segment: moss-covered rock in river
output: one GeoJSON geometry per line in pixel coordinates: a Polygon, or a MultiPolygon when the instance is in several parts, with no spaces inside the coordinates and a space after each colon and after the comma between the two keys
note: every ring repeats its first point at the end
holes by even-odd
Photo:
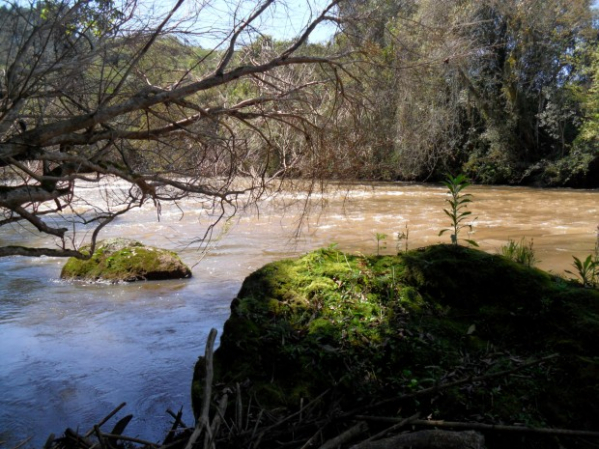
{"type": "MultiPolygon", "coordinates": [[[[332,248],[315,251],[297,259],[274,262],[248,276],[234,301],[214,358],[215,382],[222,385],[251,382],[250,394],[265,406],[294,408],[329,389],[340,407],[347,409],[462,379],[481,379],[390,404],[390,408],[378,407],[377,413],[394,413],[402,407],[404,415],[415,410],[433,418],[498,423],[536,425],[599,430],[599,293],[536,269],[516,264],[503,257],[459,246],[438,245],[394,256],[368,257],[345,254],[332,248]],[[516,370],[521,364],[554,354],[559,356],[516,370]],[[490,374],[515,370],[509,374],[494,377],[490,374]]],[[[193,386],[193,398],[196,405],[202,392],[203,359],[199,359],[193,386]]]]}
{"type": "MultiPolygon", "coordinates": [[[[85,260],[70,258],[62,269],[61,278],[91,281],[129,282],[140,280],[159,280],[187,278],[191,276],[191,271],[180,259],[176,253],[163,249],[146,246],[135,240],[120,238],[106,240],[98,243],[94,253],[90,259],[85,260]]],[[[85,247],[80,251],[89,253],[90,247],[85,247]]]]}

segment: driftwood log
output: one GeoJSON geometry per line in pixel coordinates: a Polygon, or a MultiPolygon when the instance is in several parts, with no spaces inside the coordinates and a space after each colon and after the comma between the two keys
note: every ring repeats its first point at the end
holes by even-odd
{"type": "Polygon", "coordinates": [[[369,441],[353,446],[352,449],[397,449],[409,447],[415,449],[484,449],[484,438],[480,433],[473,431],[466,431],[458,432],[439,430],[423,430],[414,432],[404,433],[391,437],[375,441],[369,441]]]}

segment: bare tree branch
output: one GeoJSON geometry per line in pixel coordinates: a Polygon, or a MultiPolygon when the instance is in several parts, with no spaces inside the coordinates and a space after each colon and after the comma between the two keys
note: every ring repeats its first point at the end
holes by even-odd
{"type": "MultiPolygon", "coordinates": [[[[40,234],[58,238],[61,250],[40,249],[40,254],[86,257],[77,251],[84,239],[74,236],[83,225],[93,247],[102,230],[117,217],[150,200],[158,209],[162,201],[196,200],[216,211],[218,221],[241,204],[257,201],[270,181],[289,172],[298,162],[312,160],[301,155],[313,153],[324,111],[328,110],[321,92],[340,88],[335,70],[342,71],[345,55],[335,53],[334,47],[307,47],[308,37],[322,22],[335,20],[334,12],[339,0],[334,0],[304,25],[303,32],[289,44],[278,43],[258,49],[239,41],[242,35],[259,35],[258,22],[275,4],[274,0],[262,1],[244,17],[235,17],[225,45],[208,49],[181,40],[181,35],[202,37],[202,31],[193,31],[202,19],[185,16],[183,6],[190,0],[179,0],[158,20],[143,15],[136,2],[112,3],[91,4],[84,0],[59,0],[47,8],[26,7],[15,2],[0,11],[0,49],[0,66],[6,67],[6,74],[0,81],[0,211],[5,217],[0,226],[20,225],[40,234]],[[80,185],[88,183],[105,189],[103,204],[87,199],[80,185]],[[248,178],[240,187],[235,181],[241,176],[248,178]],[[127,184],[117,188],[114,179],[127,184]]],[[[36,254],[36,250],[21,244],[2,251],[0,255],[36,254]]],[[[189,236],[193,241],[210,235],[210,227],[199,236],[189,236]]]]}

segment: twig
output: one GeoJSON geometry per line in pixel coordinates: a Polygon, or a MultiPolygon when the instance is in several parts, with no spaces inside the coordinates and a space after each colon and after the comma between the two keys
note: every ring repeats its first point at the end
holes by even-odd
{"type": "Polygon", "coordinates": [[[300,449],[307,449],[312,446],[312,444],[315,442],[313,441],[321,435],[323,431],[323,428],[319,428],[314,435],[311,436],[300,449]]]}
{"type": "MultiPolygon", "coordinates": [[[[283,424],[289,421],[300,414],[300,410],[290,415],[275,423],[271,425],[259,430],[261,435],[266,433],[283,424]]],[[[309,407],[314,404],[328,393],[331,390],[326,390],[318,396],[308,403],[304,409],[305,411],[309,407]]],[[[246,436],[251,433],[255,435],[255,429],[252,431],[245,431],[238,435],[240,437],[246,436]]]]}
{"type": "Polygon", "coordinates": [[[370,449],[396,449],[399,447],[409,447],[413,449],[484,449],[484,437],[479,433],[472,431],[466,431],[458,432],[439,430],[422,430],[415,432],[403,433],[395,436],[376,441],[371,442],[366,446],[370,449]]]}
{"type": "MultiPolygon", "coordinates": [[[[126,402],[123,402],[118,406],[104,418],[95,426],[100,427],[104,424],[124,407],[126,406],[126,402]]],[[[96,428],[92,428],[84,435],[84,439],[89,437],[94,433],[95,429],[96,428]]]]}
{"type": "Polygon", "coordinates": [[[92,444],[87,438],[80,435],[71,429],[67,428],[64,433],[64,438],[68,440],[73,440],[80,449],[92,448],[92,444]]]}
{"type": "Polygon", "coordinates": [[[101,431],[99,425],[95,425],[94,427],[94,431],[98,440],[99,446],[100,444],[101,449],[108,449],[106,443],[104,439],[101,431]]]}
{"type": "Polygon", "coordinates": [[[403,419],[396,424],[372,436],[367,439],[362,441],[351,447],[351,449],[357,449],[362,448],[364,444],[381,438],[390,432],[394,431],[400,428],[417,420],[421,413],[416,413],[410,417],[403,419]]]}
{"type": "Polygon", "coordinates": [[[210,435],[213,437],[210,440],[208,431],[205,436],[204,444],[204,448],[207,449],[212,446],[214,446],[214,438],[218,434],[220,427],[225,415],[228,403],[228,395],[224,394],[219,402],[216,412],[212,422],[210,435]]]}
{"type": "Polygon", "coordinates": [[[22,447],[28,443],[32,438],[33,437],[29,437],[27,438],[16,445],[13,449],[18,449],[22,447]]]}
{"type": "Polygon", "coordinates": [[[146,440],[141,439],[137,438],[114,434],[109,434],[103,433],[102,436],[107,439],[115,439],[133,442],[156,448],[161,447],[159,444],[153,443],[146,440]]]}
{"type": "MultiPolygon", "coordinates": [[[[410,423],[414,425],[433,427],[462,429],[490,431],[500,431],[524,433],[530,433],[556,435],[577,436],[582,436],[599,438],[599,432],[594,431],[576,430],[553,428],[538,428],[523,426],[518,426],[498,425],[478,423],[455,422],[440,420],[414,420],[410,423]]],[[[390,423],[402,421],[401,418],[393,417],[382,417],[363,415],[356,415],[355,418],[365,421],[384,422],[390,423]]]]}
{"type": "Polygon", "coordinates": [[[173,439],[176,433],[177,428],[181,425],[182,425],[181,416],[182,418],[182,409],[180,409],[178,413],[175,415],[170,409],[166,411],[176,420],[172,424],[171,428],[167,434],[167,435],[163,441],[163,445],[166,445],[170,443],[173,439]]]}
{"type": "MultiPolygon", "coordinates": [[[[177,417],[180,413],[182,417],[182,410],[176,414],[170,409],[167,409],[167,413],[176,420],[177,420],[177,417]]],[[[181,418],[179,418],[179,426],[183,428],[187,428],[188,426],[183,422],[181,418]]]]}
{"type": "Polygon", "coordinates": [[[412,424],[416,425],[449,428],[477,430],[485,430],[507,432],[529,433],[555,435],[588,437],[599,438],[599,432],[593,431],[577,430],[553,428],[538,428],[523,426],[494,425],[490,424],[476,423],[453,422],[440,420],[436,421],[422,420],[415,420],[412,424]]]}
{"type": "Polygon", "coordinates": [[[336,437],[325,442],[319,449],[332,449],[336,448],[368,430],[368,425],[364,421],[360,421],[355,425],[336,437]]]}
{"type": "Polygon", "coordinates": [[[236,425],[240,432],[243,428],[243,405],[241,389],[239,383],[236,383],[236,400],[235,404],[236,406],[235,411],[236,425]]]}
{"type": "Polygon", "coordinates": [[[244,428],[244,429],[248,430],[250,427],[251,410],[252,404],[252,397],[251,395],[248,399],[247,409],[246,414],[246,422],[244,428]]]}
{"type": "MultiPolygon", "coordinates": [[[[55,439],[55,434],[53,433],[51,433],[47,439],[43,447],[45,449],[50,449],[55,439]]],[[[3,442],[0,442],[0,446],[2,443],[3,442]]]]}
{"type": "Polygon", "coordinates": [[[260,411],[257,419],[250,439],[252,440],[254,439],[263,415],[264,414],[264,410],[262,408],[260,411]]]}
{"type": "Polygon", "coordinates": [[[217,332],[215,329],[211,329],[207,340],[205,352],[205,359],[206,369],[204,394],[200,417],[191,436],[188,441],[184,449],[192,449],[197,440],[201,434],[202,429],[206,428],[206,432],[210,432],[209,421],[209,414],[213,376],[213,347],[216,337],[217,332]]]}

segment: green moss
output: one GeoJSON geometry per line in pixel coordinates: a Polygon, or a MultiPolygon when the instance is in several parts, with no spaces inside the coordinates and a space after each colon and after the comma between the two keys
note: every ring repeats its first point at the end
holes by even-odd
{"type": "Polygon", "coordinates": [[[404,286],[398,289],[398,294],[400,303],[403,307],[408,308],[414,311],[421,310],[426,304],[426,303],[420,294],[417,289],[411,286],[404,286]]]}
{"type": "MultiPolygon", "coordinates": [[[[98,247],[91,258],[85,260],[73,258],[68,259],[61,272],[61,278],[91,281],[101,280],[114,282],[123,281],[146,280],[182,278],[191,276],[191,271],[183,264],[178,256],[172,251],[145,246],[139,242],[126,239],[113,239],[97,243],[98,247]]],[[[82,253],[89,253],[89,247],[82,249],[82,253]]]]}
{"type": "MultiPolygon", "coordinates": [[[[545,365],[525,370],[496,384],[479,385],[466,392],[456,388],[436,397],[423,412],[456,418],[477,413],[486,414],[511,423],[516,417],[530,423],[548,422],[556,426],[571,426],[599,413],[599,390],[596,379],[599,356],[595,338],[599,333],[599,292],[579,287],[541,271],[514,263],[502,257],[453,245],[437,245],[395,256],[366,257],[344,254],[330,248],[313,252],[294,260],[285,260],[269,264],[248,276],[231,307],[231,316],[225,325],[220,347],[215,354],[216,382],[228,384],[251,379],[254,386],[252,391],[264,406],[297,406],[300,396],[308,400],[333,386],[349,407],[365,400],[374,401],[420,389],[435,383],[513,367],[514,361],[544,356],[549,353],[562,352],[565,356],[545,365]],[[569,413],[551,413],[558,406],[569,413]]],[[[201,381],[201,376],[195,376],[194,385],[201,381]]]]}

